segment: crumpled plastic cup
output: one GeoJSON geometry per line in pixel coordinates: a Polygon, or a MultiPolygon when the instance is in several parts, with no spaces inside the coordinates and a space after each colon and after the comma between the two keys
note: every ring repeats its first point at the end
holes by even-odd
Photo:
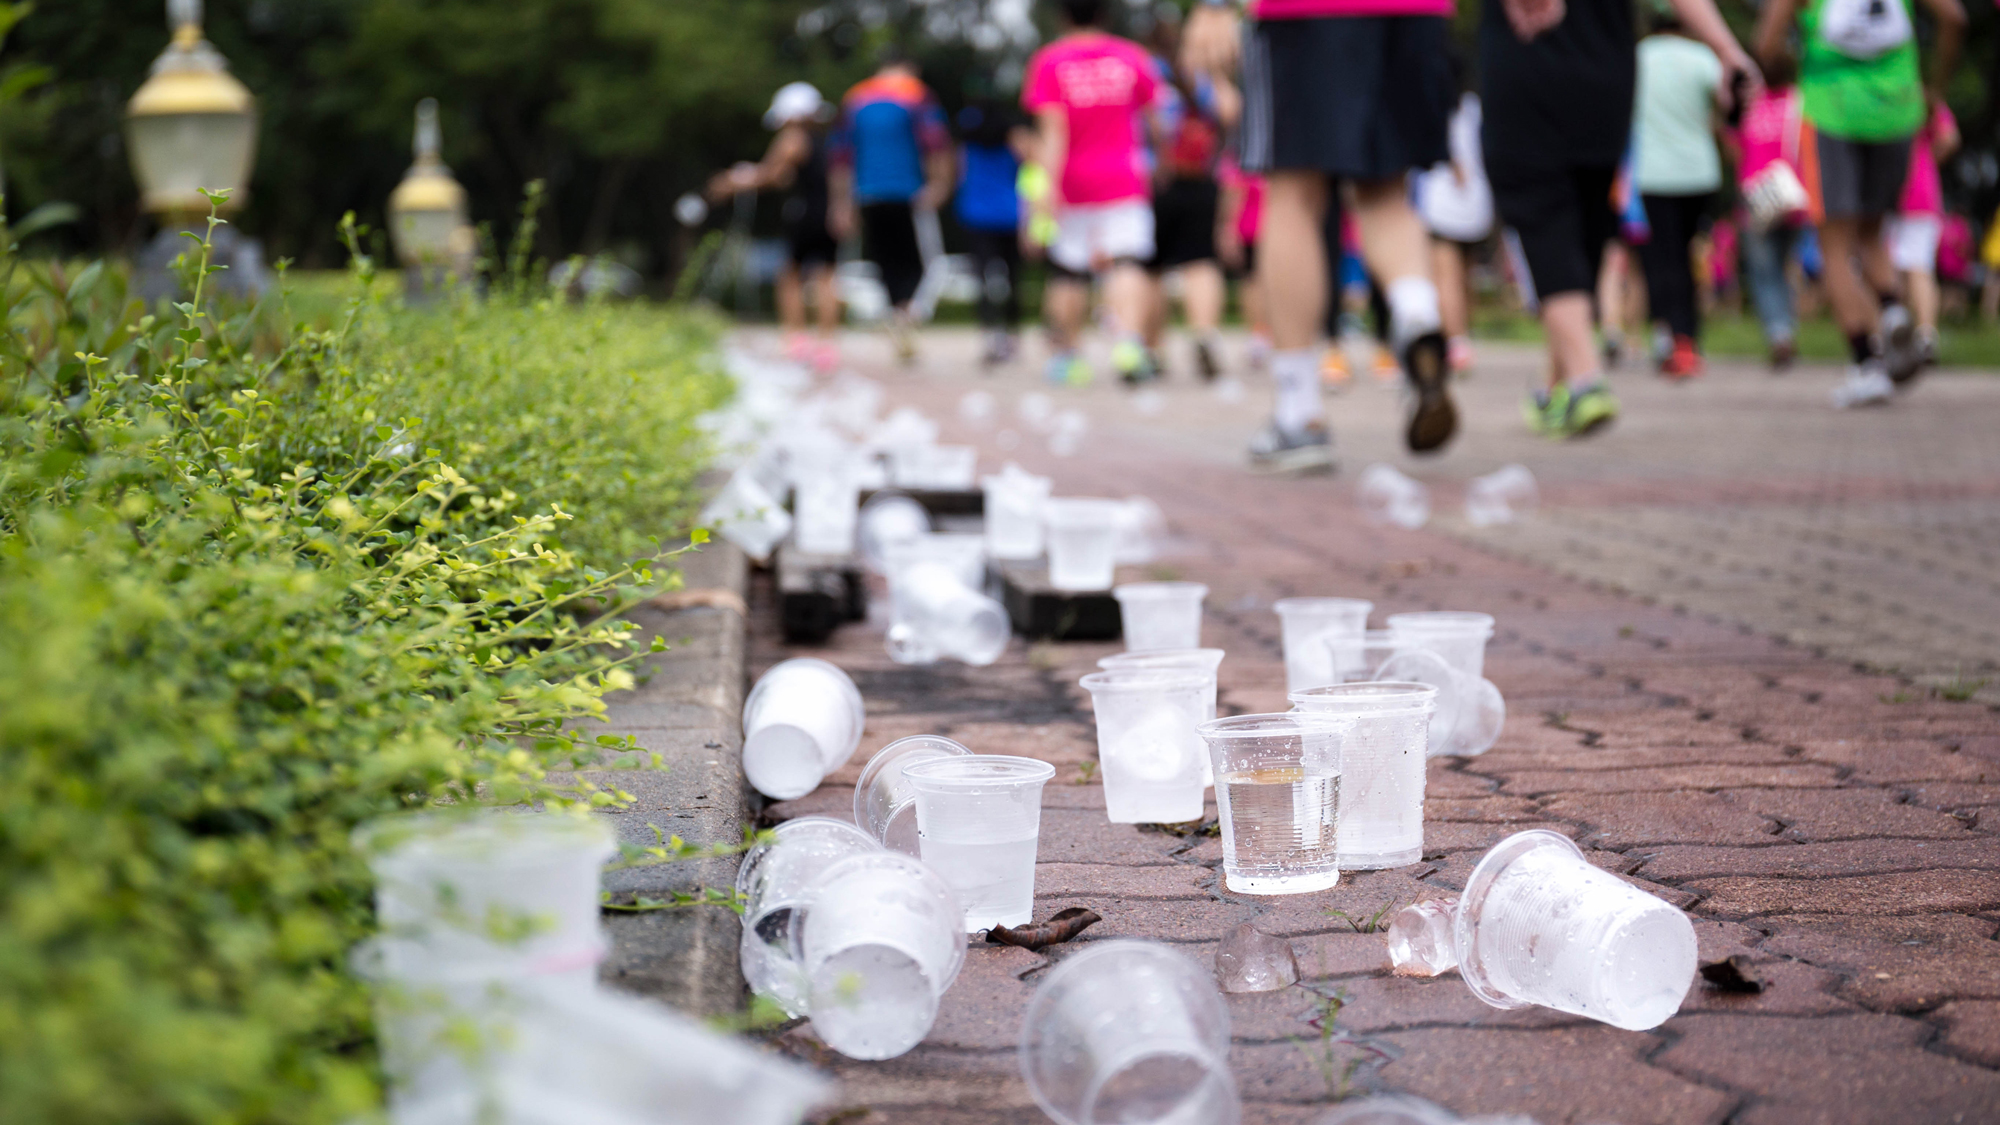
{"type": "Polygon", "coordinates": [[[807,903],[801,944],[814,1030],[827,1045],[852,1059],[879,1060],[900,1056],[921,1042],[936,1017],[939,1000],[957,977],[965,956],[964,913],[950,885],[920,860],[894,852],[881,851],[846,858],[823,871],[807,903]]]}
{"type": "Polygon", "coordinates": [[[915,793],[922,860],[952,887],[966,913],[963,928],[968,933],[1028,923],[1032,918],[1042,790],[1055,771],[1049,763],[1018,756],[941,754],[901,766],[905,782],[915,793]]]}
{"type": "Polygon", "coordinates": [[[1374,463],[1365,469],[1358,480],[1356,492],[1357,500],[1366,518],[1375,523],[1415,530],[1427,522],[1431,509],[1428,489],[1421,483],[1392,467],[1382,463],[1374,463]]]}
{"type": "Polygon", "coordinates": [[[1521,513],[1531,510],[1537,505],[1539,496],[1537,484],[1532,472],[1520,464],[1511,464],[1493,472],[1476,478],[1468,483],[1465,501],[1466,518],[1474,527],[1485,527],[1514,521],[1521,513]]]}
{"type": "Polygon", "coordinates": [[[760,792],[778,801],[802,797],[817,787],[826,775],[844,764],[858,747],[866,712],[859,691],[844,671],[822,659],[803,657],[782,661],[761,676],[746,698],[743,713],[745,776],[760,792]]]}
{"type": "MultiPolygon", "coordinates": [[[[1430,755],[1478,756],[1495,745],[1504,725],[1506,710],[1504,698],[1498,688],[1483,676],[1483,653],[1494,628],[1493,617],[1484,613],[1452,611],[1393,614],[1389,619],[1391,638],[1400,647],[1434,653],[1458,674],[1455,685],[1440,684],[1441,700],[1430,755]]],[[[1398,655],[1397,677],[1432,682],[1434,678],[1418,672],[1408,652],[1398,655]]]]}
{"type": "Polygon", "coordinates": [[[1289,694],[1291,702],[1302,712],[1342,716],[1348,723],[1340,751],[1340,793],[1338,813],[1338,866],[1344,870],[1372,870],[1399,867],[1418,862],[1422,854],[1427,727],[1435,701],[1436,689],[1424,684],[1401,682],[1368,682],[1319,687],[1289,694]]]}
{"type": "Polygon", "coordinates": [[[745,978],[754,992],[769,997],[793,1017],[809,1012],[807,984],[800,958],[799,942],[806,906],[819,875],[841,859],[882,850],[880,843],[856,826],[830,817],[808,816],[787,820],[772,830],[776,840],[758,844],[745,855],[734,886],[745,903],[738,958],[745,978]]]}
{"type": "Polygon", "coordinates": [[[1089,949],[1063,958],[1042,980],[1024,1014],[1018,1059],[1031,1093],[1046,1114],[1061,1125],[1237,1125],[1242,1111],[1227,1058],[1230,1037],[1228,1009],[1209,972],[1182,954],[1158,943],[1125,940],[1093,943],[1089,949]]]}
{"type": "MultiPolygon", "coordinates": [[[[1182,648],[1113,654],[1099,659],[1098,668],[1108,671],[1143,670],[1173,670],[1193,672],[1204,677],[1206,681],[1204,720],[1214,719],[1217,714],[1218,673],[1225,650],[1212,648],[1182,648]]],[[[1212,766],[1208,753],[1200,754],[1204,788],[1214,785],[1212,766]]]]}
{"type": "Polygon", "coordinates": [[[986,587],[986,543],[982,535],[965,533],[928,532],[888,544],[884,546],[885,574],[892,582],[901,568],[921,562],[932,562],[948,567],[961,584],[977,592],[986,587]]]}
{"type": "Polygon", "coordinates": [[[1280,616],[1288,692],[1344,682],[1344,670],[1335,666],[1335,653],[1351,648],[1358,653],[1374,603],[1359,599],[1328,597],[1291,597],[1278,600],[1271,608],[1280,616]]]}
{"type": "Polygon", "coordinates": [[[903,774],[904,767],[941,757],[972,755],[972,750],[947,737],[935,735],[915,735],[891,742],[875,753],[865,765],[856,786],[854,800],[854,823],[886,848],[916,857],[922,856],[916,811],[916,791],[903,774]]]}
{"type": "Polygon", "coordinates": [[[1186,669],[1116,669],[1084,675],[1079,684],[1091,693],[1107,816],[1112,823],[1181,823],[1199,819],[1205,810],[1203,758],[1205,749],[1196,728],[1207,719],[1212,678],[1186,669]]]}
{"type": "Polygon", "coordinates": [[[720,535],[757,562],[766,561],[776,546],[792,531],[792,517],[748,469],[738,469],[703,509],[699,517],[701,523],[714,528],[720,535]]]}
{"type": "Polygon", "coordinates": [[[1205,584],[1190,582],[1147,582],[1123,584],[1113,587],[1112,594],[1119,601],[1123,636],[1128,652],[1199,648],[1204,598],[1209,590],[1205,584]]]}
{"type": "Polygon", "coordinates": [[[1112,587],[1115,571],[1115,546],[1117,534],[1118,502],[1105,498],[1050,498],[1045,507],[1050,585],[1057,589],[1072,591],[1102,591],[1112,587]]]}

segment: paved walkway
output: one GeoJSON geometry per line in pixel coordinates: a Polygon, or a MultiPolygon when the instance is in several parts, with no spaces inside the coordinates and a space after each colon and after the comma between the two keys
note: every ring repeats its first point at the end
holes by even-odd
{"type": "MultiPolygon", "coordinates": [[[[1137,935],[1172,942],[1202,961],[1240,920],[1292,940],[1310,979],[1294,990],[1230,999],[1247,1123],[1310,1123],[1330,1101],[1362,1089],[1412,1090],[1466,1113],[1517,1112],[1554,1122],[1884,1122],[2000,1120],[2000,721],[1982,701],[1954,701],[1993,666],[1995,510],[2000,510],[2000,378],[1933,376],[1906,404],[1859,416],[1824,408],[1832,372],[1806,370],[1779,380],[1731,367],[1690,388],[1624,376],[1625,422],[1587,446],[1548,446],[1523,435],[1512,403],[1534,362],[1525,350],[1493,356],[1467,391],[1468,434],[1444,459],[1411,464],[1393,446],[1394,394],[1365,385],[1333,403],[1347,474],[1331,479],[1261,481],[1240,470],[1236,450],[1261,413],[1261,392],[1235,402],[1183,382],[1137,399],[1111,387],[1056,395],[1094,418],[1082,453],[1057,459],[1011,417],[1017,396],[1040,387],[1030,370],[979,376],[966,333],[932,337],[924,366],[897,372],[873,343],[853,348],[858,367],[983,450],[1055,476],[1060,494],[1148,494],[1167,511],[1176,551],[1146,571],[1210,584],[1205,642],[1225,648],[1220,701],[1224,714],[1284,709],[1275,598],[1298,593],[1370,597],[1381,614],[1416,608],[1484,609],[1499,618],[1487,670],[1510,704],[1506,732],[1486,756],[1430,763],[1425,862],[1409,869],[1354,875],[1324,894],[1258,899],[1218,886],[1219,845],[1109,824],[1081,766],[1095,756],[1092,720],[1077,680],[1113,645],[1016,645],[992,668],[893,666],[874,627],[848,626],[822,654],[852,671],[870,706],[857,759],[812,796],[766,809],[767,819],[850,809],[852,781],[869,752],[907,733],[944,732],[978,749],[1051,760],[1037,880],[1038,916],[1084,904],[1106,917],[1080,941],[1137,935]],[[1458,888],[1485,847],[1531,825],[1572,835],[1596,861],[1691,911],[1706,960],[1746,952],[1768,986],[1760,995],[1728,996],[1697,986],[1680,1014],[1652,1033],[1625,1032],[1535,1009],[1501,1012],[1477,1002],[1455,975],[1421,982],[1389,976],[1380,933],[1357,933],[1347,919],[1458,888]],[[1444,509],[1464,479],[1515,460],[1544,480],[1545,508],[1523,524],[1477,533],[1446,517],[1422,533],[1372,528],[1353,511],[1352,470],[1387,459],[1432,482],[1444,509]],[[976,388],[998,395],[1003,420],[980,429],[957,421],[959,397],[976,388]],[[1949,684],[1942,693],[1856,662],[1949,684]]],[[[929,1040],[901,1060],[862,1065],[825,1052],[802,1026],[782,1040],[840,1077],[844,1124],[1040,1121],[1014,1063],[1020,1013],[1049,957],[1014,949],[974,948],[929,1040]]],[[[752,674],[789,653],[773,636],[766,585],[751,640],[752,674]]]]}

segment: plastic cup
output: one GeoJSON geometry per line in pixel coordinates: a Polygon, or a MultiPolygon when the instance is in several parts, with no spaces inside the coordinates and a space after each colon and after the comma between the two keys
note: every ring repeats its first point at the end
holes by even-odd
{"type": "Polygon", "coordinates": [[[1227,1058],[1230,1039],[1228,1009],[1209,972],[1181,953],[1150,941],[1109,941],[1067,957],[1045,976],[1025,1010],[1019,1056],[1021,1068],[1032,1095],[1046,1114],[1061,1125],[1236,1125],[1242,1113],[1227,1058]]]}
{"type": "Polygon", "coordinates": [[[1474,527],[1484,527],[1513,521],[1522,512],[1533,509],[1538,502],[1538,488],[1533,474],[1523,465],[1511,464],[1491,473],[1475,478],[1467,484],[1465,506],[1466,518],[1474,527]]]}
{"type": "Polygon", "coordinates": [[[894,568],[890,580],[892,620],[886,639],[887,654],[899,664],[926,664],[947,657],[978,666],[990,665],[1003,653],[1011,635],[1011,625],[1004,608],[998,602],[966,586],[954,570],[942,563],[926,561],[894,568]]]}
{"type": "Polygon", "coordinates": [[[984,590],[986,583],[986,545],[983,536],[977,534],[927,532],[888,544],[884,546],[885,572],[892,580],[901,568],[923,562],[931,562],[947,567],[962,584],[975,591],[984,590]]]}
{"type": "Polygon", "coordinates": [[[807,903],[801,943],[813,1027],[824,1043],[850,1058],[877,1060],[900,1056],[921,1041],[934,1021],[939,1000],[957,976],[965,956],[963,912],[950,886],[924,862],[895,852],[881,851],[844,859],[823,871],[807,903]]]}
{"type": "Polygon", "coordinates": [[[1113,595],[1119,602],[1123,637],[1128,652],[1168,649],[1194,649],[1200,646],[1203,603],[1209,588],[1204,584],[1189,582],[1148,582],[1123,584],[1113,588],[1113,595]]]}
{"type": "Polygon", "coordinates": [[[1357,501],[1365,516],[1372,522],[1413,529],[1422,527],[1430,515],[1430,502],[1428,490],[1423,484],[1387,464],[1375,463],[1365,468],[1358,481],[1356,491],[1357,501]]]}
{"type": "Polygon", "coordinates": [[[977,448],[972,446],[911,443],[891,446],[889,452],[892,480],[898,487],[937,491],[960,491],[972,489],[976,478],[977,448]]]}
{"type": "Polygon", "coordinates": [[[1020,560],[1038,558],[1044,551],[1044,509],[1051,490],[1050,479],[1029,474],[1010,463],[1000,474],[983,478],[984,496],[984,532],[988,553],[995,559],[1020,560]]]}
{"type": "Polygon", "coordinates": [[[1460,715],[1475,685],[1444,661],[1442,657],[1426,649],[1403,647],[1378,666],[1372,679],[1378,681],[1426,684],[1436,689],[1433,709],[1426,727],[1426,758],[1453,753],[1460,715]]]}
{"type": "Polygon", "coordinates": [[[813,791],[825,776],[845,763],[857,748],[865,720],[864,705],[857,688],[843,670],[818,658],[795,658],[778,663],[760,677],[746,699],[743,712],[745,777],[764,795],[781,801],[796,798],[813,791]]]}
{"type": "Polygon", "coordinates": [[[1657,1027],[1676,1012],[1692,982],[1697,960],[1696,938],[1690,921],[1681,911],[1589,863],[1573,841],[1548,830],[1529,830],[1507,838],[1487,852],[1476,866],[1461,897],[1453,933],[1462,977],[1480,999],[1500,1009],[1538,1004],[1633,1031],[1657,1027]]]}
{"type": "Polygon", "coordinates": [[[1338,809],[1338,864],[1345,870],[1372,870],[1403,866],[1420,861],[1423,843],[1423,802],[1428,725],[1437,692],[1433,686],[1415,683],[1374,682],[1325,686],[1292,693],[1289,698],[1301,712],[1338,715],[1349,722],[1340,750],[1340,797],[1338,809]]]}
{"type": "Polygon", "coordinates": [[[1132,496],[1119,503],[1115,522],[1117,530],[1114,548],[1115,563],[1126,565],[1141,565],[1151,562],[1157,556],[1166,537],[1166,522],[1164,514],[1156,503],[1144,496],[1132,496]]]}
{"type": "Polygon", "coordinates": [[[851,455],[841,451],[797,458],[792,465],[794,543],[803,552],[844,556],[854,553],[858,518],[858,482],[851,455]]]}
{"type": "Polygon", "coordinates": [[[1451,744],[1446,753],[1469,757],[1482,754],[1496,743],[1504,725],[1506,710],[1503,694],[1491,681],[1482,677],[1471,682],[1461,702],[1451,744]]]}
{"type": "Polygon", "coordinates": [[[1204,748],[1196,728],[1208,718],[1212,677],[1182,669],[1117,669],[1084,675],[1079,684],[1091,693],[1108,820],[1114,823],[1181,823],[1201,818],[1205,805],[1202,763],[1204,748]]]}
{"type": "Polygon", "coordinates": [[[867,565],[878,574],[888,573],[888,556],[893,544],[901,543],[928,534],[931,528],[930,518],[926,509],[910,496],[896,492],[878,492],[860,509],[857,526],[857,547],[867,565]]]}
{"type": "Polygon", "coordinates": [[[1437,611],[1393,614],[1386,619],[1392,635],[1400,642],[1406,639],[1411,644],[1437,653],[1456,670],[1475,679],[1483,676],[1483,660],[1485,647],[1494,630],[1494,619],[1490,614],[1462,611],[1437,611]]]}
{"type": "Polygon", "coordinates": [[[1334,665],[1334,643],[1351,647],[1358,652],[1373,604],[1366,600],[1328,597],[1295,597],[1278,600],[1272,607],[1281,620],[1288,692],[1343,682],[1342,670],[1334,665]]]}
{"type": "Polygon", "coordinates": [[[793,528],[792,518],[772,495],[748,470],[739,469],[702,510],[699,519],[753,559],[762,563],[793,528]]]}
{"type": "MultiPolygon", "coordinates": [[[[1197,673],[1206,678],[1206,691],[1203,721],[1217,716],[1217,681],[1219,666],[1225,655],[1224,650],[1211,648],[1184,648],[1115,654],[1098,659],[1099,668],[1109,671],[1138,670],[1176,670],[1197,673]]],[[[1213,785],[1212,764],[1204,746],[1200,756],[1204,788],[1213,785]]]]}
{"type": "Polygon", "coordinates": [[[921,855],[916,809],[916,791],[903,774],[903,767],[941,757],[971,756],[972,750],[946,736],[916,735],[897,740],[878,750],[865,766],[856,787],[854,801],[855,824],[888,849],[914,856],[921,855]]]}
{"type": "Polygon", "coordinates": [[[1112,587],[1115,570],[1114,554],[1119,502],[1100,498],[1056,498],[1048,501],[1046,507],[1047,546],[1050,583],[1055,589],[1077,591],[1102,591],[1112,587]]]}
{"type": "MultiPolygon", "coordinates": [[[[1412,1096],[1400,1094],[1383,1094],[1345,1102],[1317,1120],[1314,1125],[1461,1125],[1461,1118],[1447,1110],[1412,1096]]],[[[1529,1118],[1479,1118],[1481,1125],[1534,1125],[1529,1118]]]]}
{"type": "Polygon", "coordinates": [[[1335,682],[1358,682],[1376,679],[1376,672],[1383,663],[1403,649],[1398,646],[1388,630],[1365,629],[1358,637],[1345,633],[1334,633],[1325,638],[1333,671],[1338,678],[1335,682]]]}
{"type": "Polygon", "coordinates": [[[1225,885],[1232,891],[1256,895],[1302,893],[1329,889],[1339,882],[1338,820],[1341,792],[1340,765],[1344,733],[1352,721],[1343,715],[1295,712],[1237,716],[1204,722],[1199,729],[1212,757],[1223,840],[1225,885]]]}
{"type": "Polygon", "coordinates": [[[987,930],[997,925],[1016,926],[1032,921],[1035,872],[1043,785],[1055,774],[1051,764],[1022,756],[978,755],[942,755],[903,766],[903,777],[915,794],[922,860],[950,885],[964,910],[963,930],[968,933],[987,930]]]}
{"type": "Polygon", "coordinates": [[[881,845],[862,829],[830,817],[808,816],[785,821],[774,829],[775,841],[756,845],[745,855],[734,886],[745,902],[739,953],[742,971],[752,990],[777,1002],[792,1017],[808,1012],[808,991],[799,946],[805,915],[804,907],[821,872],[847,857],[880,851],[881,845]]]}

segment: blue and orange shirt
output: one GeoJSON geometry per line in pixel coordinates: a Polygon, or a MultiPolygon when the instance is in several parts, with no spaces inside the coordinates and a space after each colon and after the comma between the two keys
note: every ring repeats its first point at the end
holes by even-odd
{"type": "Polygon", "coordinates": [[[854,177],[854,197],[857,203],[908,202],[921,190],[925,181],[924,160],[927,155],[948,148],[950,141],[945,115],[936,99],[921,81],[907,74],[876,75],[855,85],[844,97],[841,121],[832,138],[830,154],[835,163],[851,167],[854,177]]]}

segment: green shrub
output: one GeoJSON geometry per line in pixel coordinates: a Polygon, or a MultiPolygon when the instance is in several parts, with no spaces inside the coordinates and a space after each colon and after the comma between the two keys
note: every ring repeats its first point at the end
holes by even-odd
{"type": "Polygon", "coordinates": [[[372,928],[370,882],[349,838],[358,822],[411,806],[527,802],[579,810],[626,799],[616,790],[551,785],[547,774],[631,745],[612,737],[581,746],[566,726],[627,682],[629,628],[586,609],[621,605],[672,580],[644,560],[689,519],[702,450],[691,420],[725,394],[703,325],[661,310],[569,306],[529,298],[408,310],[360,280],[336,325],[293,331],[279,299],[223,317],[192,301],[167,320],[141,314],[115,268],[95,264],[74,274],[6,258],[0,298],[0,896],[0,1120],[26,1122],[344,1122],[379,1103],[366,993],[346,970],[347,951],[372,928]]]}

